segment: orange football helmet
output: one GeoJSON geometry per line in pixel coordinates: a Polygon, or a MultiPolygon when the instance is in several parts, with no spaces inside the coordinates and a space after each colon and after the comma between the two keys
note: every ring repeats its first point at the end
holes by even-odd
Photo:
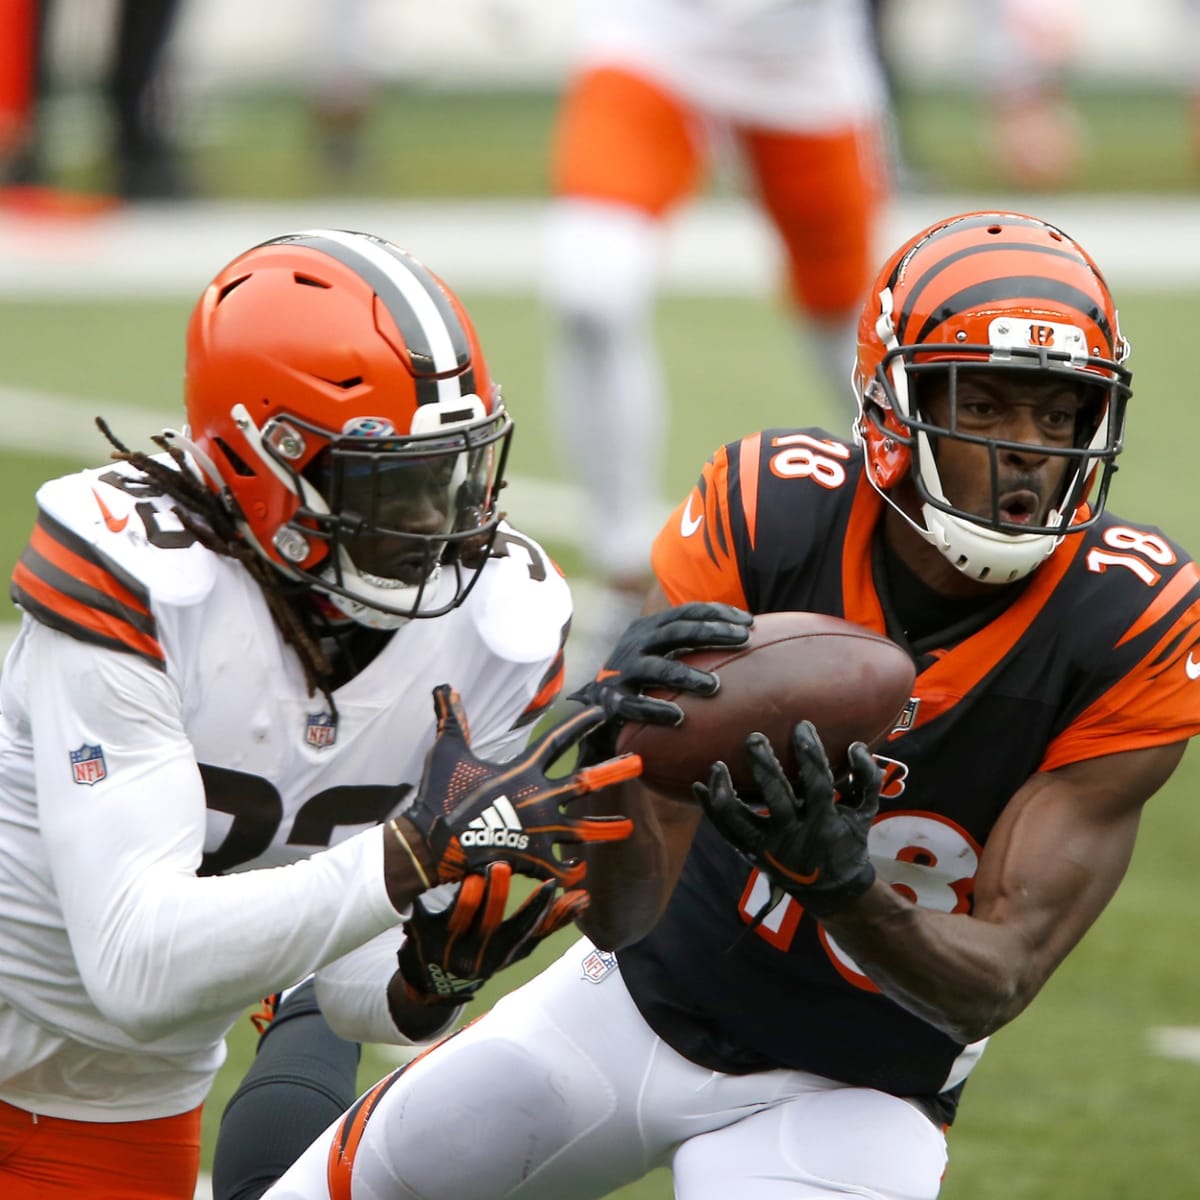
{"type": "Polygon", "coordinates": [[[185,391],[188,426],[181,439],[214,489],[226,499],[251,545],[286,576],[310,584],[353,620],[378,628],[392,628],[412,617],[441,615],[462,602],[482,568],[500,519],[496,506],[513,425],[488,372],[473,324],[455,295],[417,260],[388,241],[365,233],[316,229],[272,239],[233,259],[208,286],[192,313],[188,331],[185,391]]]}
{"type": "Polygon", "coordinates": [[[1119,329],[1117,310],[1101,272],[1088,254],[1062,231],[1037,218],[1010,212],[974,212],[939,221],[911,239],[890,257],[872,286],[859,323],[855,387],[860,407],[855,434],[864,447],[869,481],[902,514],[891,493],[901,479],[912,479],[920,500],[923,525],[904,516],[961,571],[977,579],[1003,584],[1028,574],[1053,551],[1065,534],[1088,528],[1102,513],[1121,444],[1132,375],[1124,365],[1131,349],[1119,329]],[[1070,447],[1045,448],[1045,454],[1070,460],[1065,482],[1043,525],[1004,521],[996,492],[998,454],[1028,446],[967,433],[957,428],[957,381],[971,370],[1030,372],[1091,384],[1070,447]],[[957,507],[944,495],[933,447],[943,437],[987,446],[992,468],[992,509],[984,517],[957,507]],[[946,379],[950,398],[948,423],[935,425],[921,406],[921,379],[937,372],[946,379]]]}

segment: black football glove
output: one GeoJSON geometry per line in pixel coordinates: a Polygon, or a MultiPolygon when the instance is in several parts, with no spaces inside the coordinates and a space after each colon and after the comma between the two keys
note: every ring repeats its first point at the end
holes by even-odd
{"type": "Polygon", "coordinates": [[[412,806],[401,814],[425,839],[435,859],[437,882],[454,881],[495,861],[505,861],[519,873],[573,887],[585,874],[584,862],[559,858],[554,851],[557,845],[624,840],[632,831],[632,821],[620,816],[571,817],[561,807],[574,798],[641,774],[641,759],[636,755],[627,755],[580,769],[557,780],[546,777],[546,768],[606,718],[599,708],[586,708],[548,731],[520,756],[508,762],[494,763],[477,758],[470,749],[466,717],[456,692],[443,683],[432,692],[438,720],[438,735],[427,756],[423,776],[412,806]]]}
{"type": "Polygon", "coordinates": [[[866,746],[859,741],[848,747],[850,774],[844,799],[837,801],[833,776],[823,746],[812,723],[803,721],[792,732],[798,770],[796,784],[790,782],[764,734],[752,733],[746,741],[751,767],[766,812],[746,804],[737,796],[727,766],[720,761],[711,768],[708,784],[693,783],[694,794],[721,835],[766,875],[773,886],[795,897],[814,917],[828,916],[849,905],[870,887],[876,875],[867,855],[868,832],[878,809],[882,774],[866,746]]]}
{"type": "Polygon", "coordinates": [[[577,888],[558,894],[555,881],[547,881],[535,890],[512,916],[504,918],[512,871],[507,863],[493,861],[482,874],[466,875],[453,902],[441,911],[430,911],[419,898],[414,902],[412,918],[404,924],[405,940],[398,954],[399,969],[410,1002],[422,1005],[456,1005],[468,1002],[494,973],[528,956],[544,938],[573,921],[589,905],[587,893],[577,888]]]}
{"type": "Polygon", "coordinates": [[[612,757],[621,725],[626,721],[675,726],[684,718],[678,704],[640,694],[646,686],[710,696],[720,686],[716,674],[695,668],[669,655],[680,650],[743,645],[748,638],[752,615],[731,605],[694,601],[636,619],[626,628],[596,676],[567,698],[602,709],[607,720],[588,735],[580,751],[580,762],[597,762],[612,757]]]}

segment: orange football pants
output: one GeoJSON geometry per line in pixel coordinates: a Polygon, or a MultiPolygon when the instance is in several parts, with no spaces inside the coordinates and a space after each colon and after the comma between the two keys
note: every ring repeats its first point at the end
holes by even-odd
{"type": "MultiPolygon", "coordinates": [[[[875,269],[875,231],[887,190],[883,129],[873,122],[825,134],[810,134],[734,124],[730,129],[758,192],[760,202],[782,238],[788,258],[790,299],[810,314],[837,318],[858,305],[875,269]]],[[[570,85],[560,109],[552,148],[551,181],[555,195],[626,204],[659,218],[700,188],[708,158],[703,115],[653,82],[621,68],[598,67],[582,72],[570,85]]]]}
{"type": "Polygon", "coordinates": [[[201,1108],[173,1117],[131,1122],[105,1123],[76,1121],[36,1115],[0,1101],[0,1196],[5,1200],[193,1200],[199,1168],[201,1108]]]}

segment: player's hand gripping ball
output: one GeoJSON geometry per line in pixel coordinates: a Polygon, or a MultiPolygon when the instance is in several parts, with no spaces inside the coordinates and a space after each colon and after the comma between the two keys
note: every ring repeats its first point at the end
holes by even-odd
{"type": "Polygon", "coordinates": [[[755,615],[748,641],[737,647],[681,652],[678,657],[690,665],[716,674],[720,682],[716,693],[709,696],[647,688],[647,695],[671,700],[683,710],[684,720],[677,726],[626,723],[617,741],[617,751],[641,755],[645,783],[670,795],[691,800],[691,783],[707,781],[710,766],[719,759],[728,765],[735,788],[753,789],[755,782],[745,744],[750,733],[762,732],[789,775],[798,770],[791,732],[800,720],[813,723],[837,778],[847,771],[846,749],[857,740],[874,749],[895,728],[912,693],[916,668],[907,652],[885,636],[842,619],[817,613],[789,611],[755,615]]]}
{"type": "Polygon", "coordinates": [[[749,805],[737,795],[724,762],[712,765],[707,784],[693,783],[693,793],[721,835],[769,878],[772,897],[756,916],[755,924],[776,904],[778,890],[793,895],[816,917],[831,916],[852,903],[870,887],[876,876],[867,851],[869,829],[878,811],[882,774],[865,744],[856,741],[848,749],[849,775],[839,790],[822,746],[810,721],[797,724],[791,739],[798,769],[793,780],[782,768],[770,745],[761,734],[751,734],[746,744],[756,788],[757,802],[749,805]]]}

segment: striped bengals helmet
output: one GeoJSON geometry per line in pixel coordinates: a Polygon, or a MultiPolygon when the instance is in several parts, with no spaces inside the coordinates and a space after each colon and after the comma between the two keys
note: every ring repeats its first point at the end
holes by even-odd
{"type": "Polygon", "coordinates": [[[974,212],[939,221],[911,239],[888,260],[873,285],[859,323],[855,384],[860,410],[855,433],[864,447],[869,481],[897,509],[891,490],[908,477],[918,492],[924,526],[908,520],[962,572],[981,581],[1005,583],[1030,573],[1052,552],[1065,534],[1085,530],[1102,512],[1122,440],[1131,375],[1123,365],[1129,353],[1107,285],[1092,258],[1066,234],[1042,220],[1011,212],[974,212]],[[981,369],[1058,376],[1094,384],[1095,402],[1084,406],[1071,448],[1046,448],[1046,454],[1071,460],[1063,489],[1042,526],[1005,522],[996,493],[998,453],[1023,446],[956,430],[956,381],[963,372],[981,369]],[[991,460],[993,501],[990,516],[980,516],[955,507],[944,494],[932,447],[940,437],[986,445],[991,460]],[[921,377],[935,372],[946,377],[950,390],[949,426],[934,425],[921,407],[921,377]]]}
{"type": "Polygon", "coordinates": [[[384,239],[362,233],[316,229],[272,239],[237,257],[216,276],[193,310],[188,332],[185,389],[188,426],[182,439],[213,489],[226,498],[253,548],[288,577],[311,584],[347,616],[374,628],[394,628],[410,617],[441,615],[462,602],[478,575],[500,519],[496,507],[512,425],[486,367],[474,327],[456,296],[416,259],[384,239]]]}

